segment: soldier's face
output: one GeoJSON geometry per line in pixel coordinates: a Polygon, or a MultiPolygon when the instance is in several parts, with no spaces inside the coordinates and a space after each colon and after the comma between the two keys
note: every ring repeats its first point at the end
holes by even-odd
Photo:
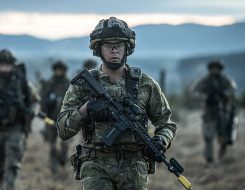
{"type": "Polygon", "coordinates": [[[220,74],[221,72],[220,68],[216,67],[212,67],[214,68],[211,68],[210,72],[212,73],[210,74],[220,74]]]}
{"type": "Polygon", "coordinates": [[[102,55],[105,59],[106,61],[114,63],[121,63],[122,60],[124,56],[125,52],[125,43],[123,41],[111,40],[109,41],[105,41],[107,42],[102,43],[101,47],[101,51],[102,55]]]}
{"type": "Polygon", "coordinates": [[[63,69],[55,69],[54,72],[56,76],[63,76],[65,73],[63,69]]]}
{"type": "Polygon", "coordinates": [[[5,63],[0,63],[0,72],[4,73],[8,73],[8,72],[12,71],[13,66],[9,64],[5,63]]]}

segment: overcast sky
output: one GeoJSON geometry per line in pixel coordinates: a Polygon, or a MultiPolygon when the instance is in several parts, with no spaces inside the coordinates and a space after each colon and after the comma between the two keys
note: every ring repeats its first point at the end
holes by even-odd
{"type": "Polygon", "coordinates": [[[88,35],[100,19],[107,18],[111,16],[115,16],[128,22],[130,26],[135,26],[141,24],[159,24],[163,23],[170,24],[178,24],[190,22],[215,26],[235,23],[245,21],[245,0],[150,0],[125,0],[121,1],[113,0],[0,0],[0,33],[7,34],[27,34],[39,37],[51,39],[56,39],[74,36],[81,36],[88,35]]]}

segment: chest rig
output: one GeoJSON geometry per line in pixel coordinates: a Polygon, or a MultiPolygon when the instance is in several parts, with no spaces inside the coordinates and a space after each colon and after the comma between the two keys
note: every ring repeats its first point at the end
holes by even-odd
{"type": "Polygon", "coordinates": [[[15,123],[20,123],[24,124],[25,123],[24,114],[20,111],[18,111],[18,109],[16,105],[15,106],[15,102],[19,102],[22,106],[26,107],[30,107],[30,102],[29,91],[27,83],[25,76],[25,68],[23,64],[20,64],[15,67],[15,71],[9,80],[1,80],[0,87],[1,100],[4,101],[1,107],[0,119],[0,123],[4,125],[11,125],[15,123]]]}
{"type": "MultiPolygon", "coordinates": [[[[138,92],[139,88],[139,79],[141,78],[142,74],[141,69],[136,67],[129,67],[128,69],[127,67],[125,81],[126,93],[132,95],[134,98],[133,102],[137,103],[138,92]]],[[[94,121],[90,118],[88,118],[86,122],[86,128],[85,128],[83,136],[85,141],[90,142],[92,142],[94,129],[94,121]]],[[[93,69],[89,71],[94,78],[98,81],[99,81],[99,74],[97,69],[93,69]]]]}
{"type": "Polygon", "coordinates": [[[57,116],[58,115],[63,102],[64,96],[69,86],[69,81],[65,76],[62,78],[58,79],[54,77],[49,81],[48,81],[46,85],[44,85],[44,93],[42,97],[42,109],[46,112],[49,117],[55,120],[56,120],[57,116]]]}

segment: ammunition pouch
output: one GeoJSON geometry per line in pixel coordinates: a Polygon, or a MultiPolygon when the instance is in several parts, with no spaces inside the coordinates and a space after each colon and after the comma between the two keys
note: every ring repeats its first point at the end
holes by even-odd
{"type": "Polygon", "coordinates": [[[95,129],[94,122],[91,118],[92,117],[88,117],[85,122],[85,126],[82,131],[83,131],[83,139],[88,142],[92,142],[93,139],[94,127],[95,129]]]}
{"type": "Polygon", "coordinates": [[[18,119],[17,115],[18,115],[17,109],[16,108],[11,106],[12,107],[9,107],[6,114],[5,113],[3,119],[2,117],[0,123],[4,125],[11,125],[15,124],[17,119],[18,119]]]}

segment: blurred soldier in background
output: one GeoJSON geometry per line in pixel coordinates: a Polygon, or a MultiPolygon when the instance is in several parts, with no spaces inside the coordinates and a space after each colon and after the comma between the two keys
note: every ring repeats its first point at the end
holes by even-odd
{"type": "Polygon", "coordinates": [[[92,70],[90,69],[95,69],[97,66],[97,61],[93,59],[87,59],[83,62],[82,67],[82,69],[78,69],[75,73],[73,77],[77,76],[83,69],[92,70]]]}
{"type": "Polygon", "coordinates": [[[95,69],[97,66],[97,62],[93,59],[88,59],[84,61],[83,65],[83,69],[92,70],[90,69],[95,69]]]}
{"type": "MultiPolygon", "coordinates": [[[[148,149],[145,149],[145,145],[136,137],[133,131],[126,129],[110,147],[102,143],[102,139],[113,125],[112,116],[109,111],[104,102],[99,99],[93,99],[88,91],[82,87],[75,85],[70,85],[65,97],[61,111],[58,117],[57,124],[59,135],[63,140],[70,139],[81,130],[83,133],[83,141],[81,150],[77,151],[79,165],[73,165],[77,174],[75,179],[81,179],[84,190],[101,189],[111,190],[116,189],[130,189],[147,190],[149,183],[149,174],[154,172],[149,165],[152,166],[153,161],[159,161],[160,157],[148,149]]],[[[90,35],[90,49],[92,49],[94,55],[99,57],[103,60],[101,66],[93,72],[94,76],[108,93],[118,102],[122,102],[126,94],[130,94],[135,97],[134,101],[142,108],[156,129],[153,139],[159,146],[169,148],[175,136],[176,126],[171,120],[171,112],[167,101],[158,84],[150,77],[142,73],[140,68],[131,67],[126,64],[128,56],[133,53],[135,46],[135,33],[130,29],[125,21],[113,17],[100,21],[90,35]]],[[[144,126],[146,131],[148,126],[146,122],[144,126]]]]}
{"type": "Polygon", "coordinates": [[[30,123],[34,116],[38,113],[39,109],[39,101],[40,99],[35,89],[26,79],[25,73],[25,69],[23,64],[17,64],[16,59],[9,50],[1,50],[0,53],[0,186],[2,190],[13,190],[17,175],[17,172],[20,167],[20,163],[26,148],[26,142],[27,136],[30,131],[30,123]]]}
{"type": "Polygon", "coordinates": [[[209,62],[207,66],[208,68],[209,74],[192,86],[192,91],[193,89],[195,95],[201,97],[204,101],[203,127],[203,132],[205,144],[204,155],[208,164],[214,161],[213,139],[218,135],[218,141],[220,146],[219,151],[219,158],[223,157],[226,151],[228,145],[232,144],[235,139],[236,134],[237,120],[237,116],[236,112],[235,101],[236,85],[234,81],[230,79],[226,76],[222,74],[222,70],[225,68],[222,62],[218,60],[214,60],[209,62]]]}
{"type": "MultiPolygon", "coordinates": [[[[63,101],[64,96],[69,86],[69,80],[66,75],[67,70],[67,66],[65,62],[61,60],[55,61],[52,66],[53,75],[50,79],[43,83],[40,91],[41,99],[41,107],[42,111],[46,113],[50,118],[56,121],[59,112],[63,101]]],[[[65,166],[67,158],[68,145],[70,143],[62,141],[60,145],[60,152],[56,144],[57,138],[57,130],[55,126],[46,125],[44,129],[41,132],[44,138],[44,140],[50,144],[50,169],[54,174],[57,170],[58,166],[65,166]]]]}

